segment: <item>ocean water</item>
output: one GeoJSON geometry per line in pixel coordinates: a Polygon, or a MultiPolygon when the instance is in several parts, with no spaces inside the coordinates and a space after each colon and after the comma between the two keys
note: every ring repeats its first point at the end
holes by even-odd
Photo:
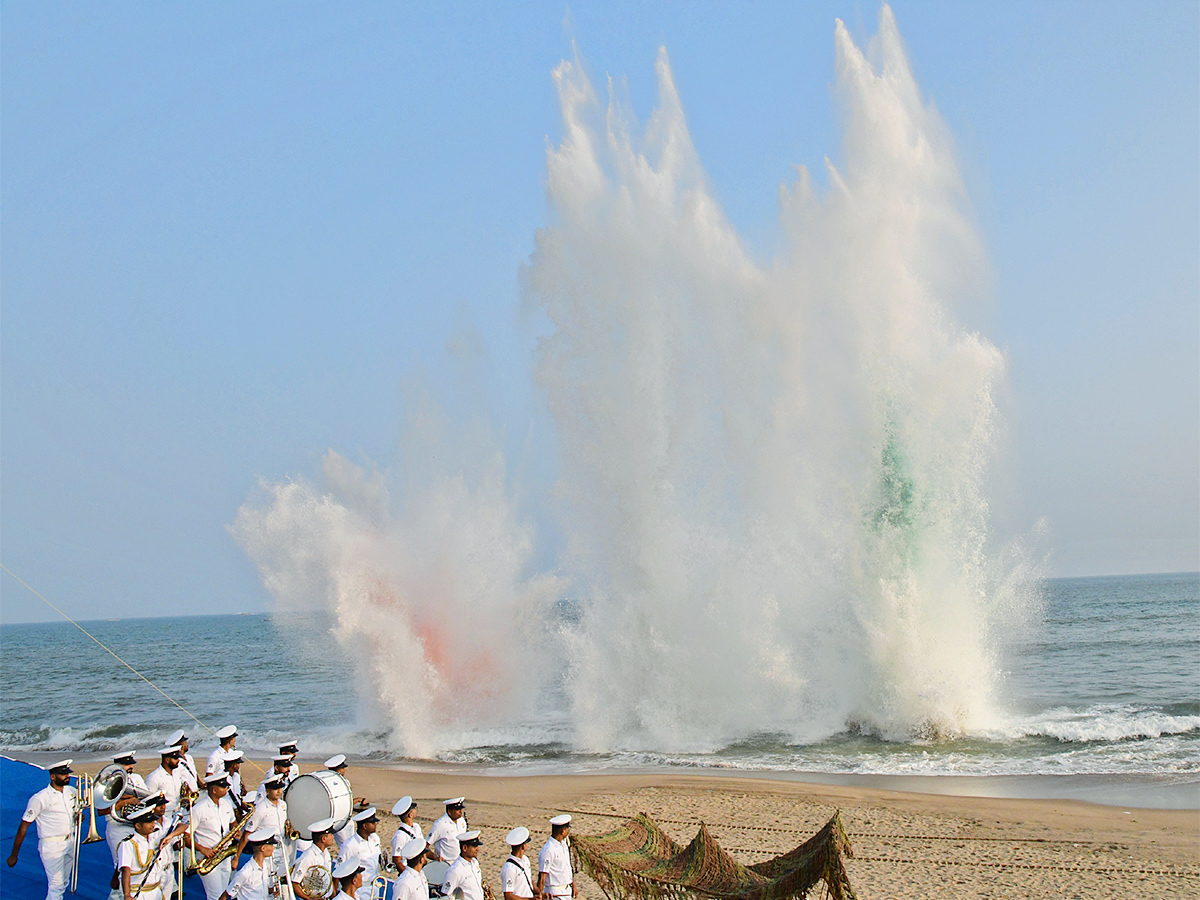
{"type": "MultiPolygon", "coordinates": [[[[843,732],[803,745],[770,733],[750,733],[713,751],[667,752],[648,749],[583,752],[576,749],[565,694],[538,702],[538,714],[503,724],[464,730],[432,759],[492,771],[535,773],[683,766],[715,771],[788,773],[798,776],[1077,776],[1117,783],[1182,786],[1185,804],[1200,781],[1200,574],[1048,580],[1044,620],[1027,641],[1011,645],[991,726],[965,736],[913,735],[907,740],[886,740],[848,723],[843,732]]],[[[239,748],[266,754],[287,738],[297,738],[307,760],[343,751],[356,760],[412,764],[391,746],[388,729],[373,725],[373,698],[358,696],[354,662],[334,639],[329,621],[277,622],[269,614],[89,622],[83,626],[209,728],[232,722],[240,728],[239,748]]],[[[124,748],[153,749],[178,726],[189,731],[197,757],[216,744],[187,714],[69,623],[0,626],[4,678],[0,680],[0,751],[62,751],[85,757],[124,748]]]]}

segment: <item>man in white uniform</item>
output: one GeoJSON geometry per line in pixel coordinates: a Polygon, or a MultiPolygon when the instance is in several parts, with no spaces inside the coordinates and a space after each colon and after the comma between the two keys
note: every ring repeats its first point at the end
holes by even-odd
{"type": "Polygon", "coordinates": [[[179,775],[183,782],[187,784],[193,794],[198,794],[203,782],[197,769],[194,759],[189,752],[189,743],[186,735],[181,728],[173,733],[166,744],[178,747],[180,752],[180,758],[179,775]]]}
{"type": "Polygon", "coordinates": [[[506,835],[505,842],[509,845],[511,852],[501,870],[501,883],[504,900],[532,900],[534,893],[530,860],[525,853],[530,837],[530,832],[523,826],[517,826],[506,835]]]}
{"type": "Polygon", "coordinates": [[[216,731],[215,735],[218,740],[218,747],[209,754],[206,763],[206,777],[208,773],[221,774],[224,770],[224,763],[226,755],[234,749],[238,732],[235,725],[227,725],[216,731]]]}
{"type": "Polygon", "coordinates": [[[415,811],[418,805],[411,796],[404,796],[392,807],[392,814],[399,817],[398,827],[391,842],[391,857],[398,870],[403,872],[406,862],[402,852],[409,842],[419,838],[423,840],[424,836],[420,825],[415,822],[415,811]]]}
{"type": "Polygon", "coordinates": [[[450,863],[457,859],[459,852],[458,837],[468,829],[465,817],[465,797],[444,800],[446,813],[434,822],[427,839],[435,854],[435,858],[450,863]]]}
{"type": "Polygon", "coordinates": [[[277,842],[276,834],[268,827],[251,832],[247,837],[247,849],[251,857],[232,878],[226,890],[221,896],[221,900],[283,900],[284,891],[280,886],[283,882],[282,873],[274,866],[272,861],[277,842]]]}
{"type": "MultiPolygon", "coordinates": [[[[106,825],[105,838],[113,859],[114,869],[118,868],[117,863],[118,846],[120,841],[134,833],[134,828],[127,818],[126,810],[142,805],[149,792],[145,781],[141,775],[133,771],[136,760],[135,751],[121,751],[113,756],[114,763],[121,765],[127,774],[126,793],[114,803],[113,813],[119,813],[126,821],[119,821],[111,815],[106,825]]],[[[119,885],[114,889],[119,896],[120,890],[119,885]]]]}
{"type": "Polygon", "coordinates": [[[287,778],[289,783],[300,775],[299,768],[295,761],[298,751],[298,745],[296,741],[288,741],[280,746],[279,751],[280,755],[288,758],[288,767],[286,771],[287,778]]]}
{"type": "Polygon", "coordinates": [[[72,770],[70,765],[73,760],[67,759],[56,763],[49,768],[50,784],[30,798],[17,830],[7,865],[14,867],[29,824],[36,822],[37,826],[39,853],[46,873],[48,885],[46,900],[59,900],[63,897],[74,861],[75,843],[73,839],[80,810],[78,792],[69,783],[72,770]]]}
{"type": "Polygon", "coordinates": [[[543,898],[575,898],[578,892],[574,882],[568,845],[569,827],[571,816],[564,814],[550,819],[551,835],[539,853],[538,862],[539,871],[537,891],[543,898]]]}
{"type": "Polygon", "coordinates": [[[171,842],[186,829],[182,823],[169,833],[160,829],[155,806],[144,805],[131,808],[127,816],[133,823],[134,833],[122,840],[118,850],[118,870],[121,896],[126,900],[160,900],[164,895],[163,889],[170,876],[170,867],[163,862],[162,853],[159,848],[163,841],[171,842]]]}
{"type": "Polygon", "coordinates": [[[333,875],[339,886],[339,892],[335,900],[352,900],[363,887],[363,869],[356,864],[354,860],[337,863],[333,875]]]}
{"type": "MultiPolygon", "coordinates": [[[[252,833],[267,829],[276,835],[286,834],[288,830],[287,811],[286,803],[282,798],[284,787],[283,775],[273,774],[264,780],[260,788],[265,795],[256,802],[254,810],[241,841],[243,847],[249,840],[252,833]]],[[[282,849],[275,840],[275,862],[282,864],[282,849]]]]}
{"type": "Polygon", "coordinates": [[[447,898],[454,898],[455,890],[461,890],[463,900],[484,900],[483,882],[481,870],[477,858],[482,844],[479,831],[467,831],[458,836],[460,854],[448,870],[442,888],[443,892],[447,898]]]}
{"type": "MultiPolygon", "coordinates": [[[[213,855],[213,849],[229,832],[235,821],[235,810],[228,796],[229,787],[227,775],[210,773],[205,783],[205,793],[193,806],[191,819],[193,830],[191,841],[197,857],[208,858],[213,855]]],[[[206,874],[199,875],[208,900],[218,900],[228,885],[232,875],[232,859],[226,859],[206,874]]]]}
{"type": "MultiPolygon", "coordinates": [[[[273,759],[273,771],[268,775],[268,779],[277,777],[282,779],[282,785],[285,789],[289,781],[288,775],[289,769],[289,757],[282,755],[276,755],[273,759]]],[[[266,778],[259,785],[257,797],[259,801],[264,798],[266,794],[266,778]]]]}
{"type": "Polygon", "coordinates": [[[310,884],[318,880],[323,880],[332,887],[333,856],[330,849],[335,846],[333,836],[334,819],[326,818],[313,823],[309,827],[312,837],[311,845],[301,855],[292,870],[293,887],[299,900],[324,900],[329,895],[309,891],[304,885],[305,880],[311,878],[310,884]],[[312,876],[313,869],[324,869],[324,876],[312,876]]]}
{"type": "Polygon", "coordinates": [[[182,753],[177,746],[170,745],[159,748],[160,764],[146,779],[147,788],[153,792],[161,792],[167,800],[167,814],[173,814],[179,809],[181,789],[184,782],[180,772],[182,753]]]}
{"type": "Polygon", "coordinates": [[[379,873],[379,865],[381,853],[381,843],[377,833],[377,811],[375,807],[370,807],[352,818],[357,832],[342,844],[338,857],[339,863],[356,860],[363,870],[363,884],[358,893],[358,900],[369,900],[372,883],[379,873]]]}
{"type": "Polygon", "coordinates": [[[429,857],[429,848],[423,838],[414,838],[401,848],[398,855],[403,858],[405,865],[396,880],[393,900],[429,900],[429,888],[428,881],[422,870],[426,861],[429,857]]]}
{"type": "Polygon", "coordinates": [[[229,797],[239,812],[239,817],[252,808],[252,804],[247,804],[245,800],[240,770],[244,755],[243,751],[235,749],[224,755],[224,770],[229,777],[229,797]]]}

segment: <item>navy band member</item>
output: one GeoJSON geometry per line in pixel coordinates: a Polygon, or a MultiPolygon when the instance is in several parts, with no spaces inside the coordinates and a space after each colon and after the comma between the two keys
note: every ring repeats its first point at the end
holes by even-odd
{"type": "Polygon", "coordinates": [[[189,752],[189,743],[186,735],[181,728],[173,733],[168,739],[166,743],[179,748],[180,752],[180,777],[193,795],[197,795],[203,785],[203,781],[197,768],[194,759],[189,752]]]}
{"type": "Polygon", "coordinates": [[[47,878],[47,900],[61,900],[74,862],[75,842],[73,836],[79,820],[80,806],[78,791],[69,784],[72,759],[65,759],[49,767],[50,784],[30,798],[17,830],[7,863],[9,867],[14,867],[29,824],[37,822],[38,849],[47,878]]]}
{"type": "Polygon", "coordinates": [[[218,740],[218,747],[209,754],[206,763],[206,778],[209,773],[220,774],[224,769],[225,756],[235,748],[236,737],[238,733],[235,725],[226,725],[216,731],[215,735],[218,740]]]}
{"type": "Polygon", "coordinates": [[[538,859],[539,872],[537,890],[540,895],[547,900],[551,898],[573,898],[577,896],[578,891],[573,879],[568,843],[571,816],[563,814],[549,820],[552,829],[551,836],[540,851],[538,859]]]}
{"type": "Polygon", "coordinates": [[[523,826],[517,826],[506,835],[505,841],[509,846],[511,852],[501,870],[501,884],[504,900],[531,900],[534,896],[533,880],[530,861],[525,852],[530,839],[530,832],[523,826]]]}
{"type": "MultiPolygon", "coordinates": [[[[205,794],[193,805],[192,820],[193,831],[190,840],[197,857],[209,858],[213,855],[215,846],[229,833],[236,819],[236,812],[228,796],[229,786],[228,776],[223,774],[210,774],[205,783],[205,794]]],[[[227,858],[207,873],[199,875],[208,900],[217,900],[226,889],[232,876],[232,859],[227,858]]]]}
{"type": "Polygon", "coordinates": [[[423,838],[414,838],[401,848],[400,853],[406,863],[396,880],[393,900],[429,900],[429,883],[423,871],[424,864],[432,856],[428,845],[423,838]]]}
{"type": "Polygon", "coordinates": [[[187,828],[181,823],[168,833],[160,828],[159,817],[153,804],[133,807],[127,815],[133,823],[134,833],[122,840],[118,850],[118,868],[121,892],[124,900],[161,900],[170,877],[170,865],[162,859],[166,848],[159,849],[165,840],[168,844],[187,828]]]}
{"type": "Polygon", "coordinates": [[[459,851],[458,838],[468,827],[465,816],[465,797],[457,797],[444,801],[446,811],[444,815],[435,821],[427,838],[428,842],[433,849],[436,859],[451,863],[458,858],[459,851]]]}
{"type": "Polygon", "coordinates": [[[234,876],[219,900],[281,900],[284,892],[281,888],[282,872],[273,864],[273,855],[278,841],[276,833],[271,828],[261,828],[247,835],[246,848],[251,857],[234,876]]]}
{"type": "Polygon", "coordinates": [[[333,874],[339,885],[340,890],[335,900],[353,900],[362,889],[363,885],[363,869],[352,860],[339,863],[335,868],[333,874]]]}
{"type": "Polygon", "coordinates": [[[334,860],[332,850],[335,846],[333,834],[334,819],[326,818],[313,823],[309,827],[312,837],[311,846],[301,854],[292,871],[293,888],[299,900],[326,900],[332,892],[334,860]],[[314,893],[304,887],[305,880],[312,877],[311,873],[316,867],[325,870],[327,882],[331,887],[324,894],[314,893]]]}
{"type": "Polygon", "coordinates": [[[402,851],[414,839],[425,839],[420,825],[414,821],[417,804],[410,795],[399,799],[392,809],[392,814],[399,817],[399,823],[391,843],[391,856],[394,864],[400,872],[405,868],[406,860],[402,851]]]}
{"type": "Polygon", "coordinates": [[[381,843],[377,831],[378,815],[375,807],[370,807],[352,818],[357,832],[341,845],[338,859],[339,863],[355,861],[363,868],[363,883],[358,892],[359,900],[369,900],[372,882],[378,876],[381,853],[381,843]]]}
{"type": "Polygon", "coordinates": [[[463,900],[486,900],[481,870],[477,858],[482,844],[479,831],[467,831],[458,836],[460,854],[448,870],[441,891],[449,898],[454,896],[456,890],[461,890],[463,900]]]}

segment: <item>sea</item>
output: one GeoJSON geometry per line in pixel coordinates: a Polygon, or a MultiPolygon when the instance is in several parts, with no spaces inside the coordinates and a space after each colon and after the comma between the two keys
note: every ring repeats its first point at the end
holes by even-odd
{"type": "Polygon", "coordinates": [[[97,760],[122,747],[151,751],[179,726],[190,732],[194,755],[205,755],[216,742],[204,730],[234,722],[239,729],[238,747],[268,756],[286,739],[298,739],[304,760],[318,761],[338,751],[363,764],[403,767],[457,767],[490,775],[677,769],[989,796],[1076,798],[1107,804],[1200,809],[1200,573],[1048,579],[1043,626],[1010,650],[1003,679],[1006,714],[994,731],[955,738],[887,740],[851,728],[815,743],[798,745],[772,734],[753,735],[712,752],[694,753],[639,751],[581,752],[572,747],[567,719],[550,714],[540,723],[467,732],[455,746],[428,760],[405,759],[388,750],[387,731],[363,724],[365,704],[355,694],[354,662],[316,620],[303,641],[269,614],[130,619],[79,623],[113,652],[107,652],[69,622],[0,625],[0,753],[36,762],[50,754],[97,760]]]}

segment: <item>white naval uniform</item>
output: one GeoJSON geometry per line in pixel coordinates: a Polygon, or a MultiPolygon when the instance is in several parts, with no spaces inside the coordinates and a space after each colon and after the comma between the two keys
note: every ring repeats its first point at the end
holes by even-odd
{"type": "MultiPolygon", "coordinates": [[[[180,808],[180,797],[183,780],[181,770],[182,762],[171,773],[160,765],[146,779],[147,788],[153,793],[162,791],[167,801],[164,822],[170,822],[173,816],[180,808]]],[[[166,865],[175,862],[176,854],[172,848],[166,847],[160,855],[160,861],[166,865]]],[[[175,880],[168,876],[163,886],[163,896],[169,898],[174,892],[175,880]]]]}
{"type": "Polygon", "coordinates": [[[552,896],[570,898],[572,894],[573,873],[571,866],[569,849],[566,841],[559,841],[551,837],[547,841],[539,853],[538,860],[539,873],[546,873],[544,891],[552,896]]]}
{"type": "Polygon", "coordinates": [[[36,823],[38,838],[38,849],[47,877],[47,900],[58,900],[63,897],[74,858],[75,843],[73,839],[78,805],[78,793],[74,787],[67,785],[60,792],[49,785],[30,797],[22,820],[28,823],[36,823]]]}
{"type": "Polygon", "coordinates": [[[285,825],[287,818],[287,804],[282,798],[275,804],[264,797],[256,802],[253,813],[245,829],[246,833],[252,833],[262,828],[269,828],[275,832],[278,842],[275,846],[272,856],[277,866],[281,865],[284,858],[282,844],[285,833],[285,825]]]}
{"type": "MultiPolygon", "coordinates": [[[[110,812],[105,825],[105,838],[113,859],[114,868],[117,868],[117,860],[118,846],[123,839],[134,833],[133,826],[117,821],[110,812]]],[[[135,787],[141,792],[147,792],[146,782],[139,773],[127,773],[127,790],[135,787]]],[[[136,801],[127,808],[138,805],[136,801]]]]}
{"type": "Polygon", "coordinates": [[[514,855],[510,855],[502,867],[500,875],[501,881],[502,893],[511,893],[518,897],[529,898],[534,897],[534,883],[531,870],[531,863],[527,856],[518,857],[514,855]]]}
{"type": "Polygon", "coordinates": [[[180,770],[182,766],[176,766],[173,772],[169,772],[160,765],[146,779],[146,787],[152,793],[161,791],[167,800],[166,813],[169,818],[179,807],[180,803],[179,799],[183,782],[180,770]]]}
{"type": "Polygon", "coordinates": [[[226,751],[220,745],[207,757],[206,764],[206,776],[209,774],[220,774],[224,773],[224,758],[226,751]]]}
{"type": "Polygon", "coordinates": [[[410,825],[400,822],[391,842],[391,857],[393,858],[401,856],[401,852],[406,844],[415,839],[424,839],[423,832],[419,824],[415,822],[410,825]]]}
{"type": "MultiPolygon", "coordinates": [[[[207,792],[193,806],[192,814],[193,840],[211,849],[228,833],[237,818],[232,803],[227,796],[215,802],[207,792]]],[[[232,859],[226,859],[206,874],[201,874],[200,878],[208,900],[217,900],[225,890],[232,876],[232,859]]],[[[201,854],[197,853],[198,860],[201,854]]]]}
{"type": "MultiPolygon", "coordinates": [[[[272,881],[272,874],[275,870],[270,857],[266,858],[262,866],[251,857],[232,878],[226,890],[230,898],[237,900],[278,900],[268,892],[272,881]]],[[[281,897],[285,890],[285,885],[280,892],[281,897]]]]}
{"type": "Polygon", "coordinates": [[[379,874],[379,863],[382,850],[378,834],[371,834],[365,838],[356,833],[341,846],[338,857],[338,864],[354,858],[363,869],[363,885],[356,893],[357,900],[370,900],[372,882],[379,874]]]}
{"type": "Polygon", "coordinates": [[[198,793],[200,789],[198,773],[193,757],[189,754],[184,753],[181,757],[180,763],[175,770],[182,782],[187,784],[193,793],[198,793]]]}
{"type": "Polygon", "coordinates": [[[429,900],[429,888],[428,881],[423,872],[411,867],[406,867],[396,879],[393,900],[429,900]]]}
{"type": "Polygon", "coordinates": [[[455,889],[461,888],[464,900],[484,900],[482,876],[478,861],[473,859],[469,860],[461,856],[449,867],[442,890],[446,897],[452,897],[455,889]]]}
{"type": "Polygon", "coordinates": [[[451,819],[449,815],[445,814],[434,822],[428,837],[428,843],[432,845],[437,856],[447,862],[452,862],[459,857],[459,846],[457,836],[468,831],[465,815],[456,820],[451,819]]]}
{"type": "Polygon", "coordinates": [[[289,767],[288,772],[285,774],[289,783],[300,775],[299,765],[294,762],[292,762],[289,767]]]}
{"type": "Polygon", "coordinates": [[[133,896],[142,900],[161,900],[163,881],[168,875],[160,854],[158,859],[154,859],[158,843],[153,832],[149,839],[136,833],[122,841],[119,847],[117,865],[118,870],[126,868],[130,869],[130,890],[133,896]],[[139,886],[144,884],[139,893],[139,886]]]}
{"type": "Polygon", "coordinates": [[[312,845],[302,853],[292,870],[292,879],[294,883],[301,882],[312,868],[322,868],[328,871],[329,883],[332,884],[333,857],[329,851],[312,845]]]}
{"type": "Polygon", "coordinates": [[[340,849],[348,839],[356,835],[356,824],[351,817],[345,826],[335,832],[335,841],[340,853],[340,849]]]}

